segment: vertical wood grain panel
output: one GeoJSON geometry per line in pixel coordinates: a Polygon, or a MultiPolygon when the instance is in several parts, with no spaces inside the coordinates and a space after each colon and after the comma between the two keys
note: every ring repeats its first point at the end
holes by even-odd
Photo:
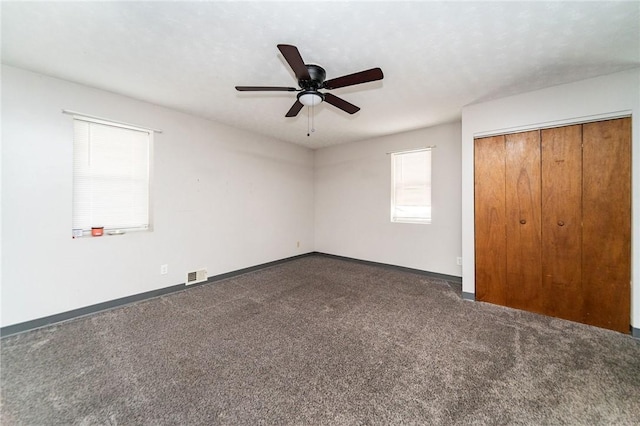
{"type": "Polygon", "coordinates": [[[543,313],[553,316],[576,321],[583,322],[582,255],[582,125],[575,125],[559,128],[545,129],[541,131],[542,177],[542,275],[543,313]]]}
{"type": "Polygon", "coordinates": [[[505,215],[505,136],[500,136],[476,139],[474,152],[475,170],[475,253],[476,275],[476,300],[488,302],[502,305],[506,304],[506,250],[505,215]]]}
{"type": "Polygon", "coordinates": [[[631,118],[624,118],[584,124],[583,129],[583,283],[585,290],[585,322],[597,326],[629,333],[630,315],[630,268],[631,200],[631,118]]]}
{"type": "Polygon", "coordinates": [[[540,131],[526,132],[506,135],[505,198],[506,202],[507,268],[507,306],[534,312],[542,312],[541,281],[541,202],[540,187],[541,183],[540,168],[540,131]]]}

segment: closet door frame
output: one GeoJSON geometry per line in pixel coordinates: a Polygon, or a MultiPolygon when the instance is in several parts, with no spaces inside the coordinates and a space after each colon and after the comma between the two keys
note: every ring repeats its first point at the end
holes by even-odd
{"type": "MultiPolygon", "coordinates": [[[[533,131],[544,132],[558,128],[581,127],[591,124],[622,119],[626,124],[625,133],[628,140],[622,150],[622,154],[618,153],[616,157],[627,159],[622,162],[618,161],[614,167],[609,169],[626,168],[625,172],[604,191],[591,196],[591,199],[601,199],[613,191],[611,185],[617,188],[624,188],[622,202],[610,203],[604,202],[597,205],[617,204],[618,208],[624,210],[620,222],[624,230],[621,242],[612,245],[613,249],[607,249],[608,254],[614,252],[614,256],[601,256],[602,259],[609,259],[609,266],[604,262],[599,263],[600,275],[606,278],[595,285],[596,291],[581,288],[584,284],[594,286],[583,277],[587,274],[584,268],[580,267],[580,273],[576,272],[576,263],[572,264],[571,259],[580,258],[580,264],[596,265],[590,260],[598,250],[585,250],[582,243],[584,230],[581,218],[580,237],[576,237],[577,213],[563,207],[555,210],[543,209],[541,223],[541,250],[548,251],[550,241],[545,241],[545,236],[551,236],[555,233],[563,237],[568,243],[568,252],[565,259],[546,257],[543,252],[541,268],[542,283],[540,291],[545,293],[541,299],[543,301],[540,310],[527,308],[522,308],[532,311],[615,330],[625,333],[629,333],[631,320],[631,285],[630,281],[632,276],[631,238],[632,228],[631,220],[632,196],[632,137],[631,116],[604,117],[579,123],[568,122],[552,126],[541,126],[533,131]],[[612,307],[622,314],[616,319],[602,319],[602,313],[597,306],[599,300],[605,300],[604,306],[612,307]],[[607,295],[606,290],[613,287],[606,283],[607,268],[611,269],[613,265],[617,265],[615,274],[617,283],[611,294],[607,295]],[[576,305],[571,315],[556,315],[557,311],[564,309],[563,305],[576,305]],[[560,216],[568,218],[564,221],[560,216]],[[555,229],[551,225],[555,222],[555,229]]],[[[483,232],[487,233],[477,213],[478,207],[483,205],[479,200],[482,194],[478,192],[478,173],[474,169],[475,213],[474,211],[475,237],[474,245],[476,272],[476,300],[510,306],[508,291],[502,290],[493,283],[494,288],[490,293],[500,295],[499,300],[491,300],[483,292],[483,286],[478,284],[482,279],[483,273],[482,269],[483,261],[479,257],[479,253],[484,249],[477,243],[483,239],[483,232]]],[[[576,199],[578,193],[583,192],[580,198],[584,197],[589,198],[589,191],[579,188],[585,185],[583,175],[575,182],[563,183],[559,186],[568,186],[569,192],[568,198],[576,199]]],[[[514,130],[509,133],[474,137],[474,151],[475,169],[478,164],[477,145],[478,140],[484,139],[504,137],[505,141],[509,134],[524,132],[514,130]]],[[[595,215],[597,221],[603,222],[603,217],[615,217],[615,212],[604,207],[604,216],[601,212],[595,215]]],[[[541,170],[541,192],[546,183],[542,182],[546,173],[557,173],[557,171],[541,170]]],[[[600,242],[602,247],[608,247],[602,236],[594,238],[600,242]]],[[[545,148],[541,139],[540,144],[540,156],[544,155],[545,148]]],[[[506,211],[504,220],[506,229],[510,214],[506,211]]],[[[509,249],[509,244],[505,241],[505,260],[509,249]]],[[[569,154],[575,167],[575,152],[569,154]]],[[[544,194],[540,206],[550,200],[544,200],[544,194]]],[[[508,262],[505,261],[505,270],[508,271],[508,262]]],[[[597,270],[587,272],[592,276],[597,270]]],[[[558,188],[560,193],[568,189],[558,188]]],[[[561,194],[552,195],[558,199],[561,194]]],[[[505,180],[504,187],[506,188],[508,184],[505,180]]],[[[560,253],[556,247],[555,254],[560,253]]],[[[581,156],[583,150],[581,141],[581,156]]],[[[582,167],[592,167],[588,164],[582,167]]],[[[603,149],[602,143],[598,148],[603,149]]],[[[500,275],[493,273],[496,278],[500,275]]],[[[597,229],[598,225],[591,228],[597,229]]],[[[505,272],[505,278],[509,274],[505,272]]],[[[503,165],[505,169],[509,166],[503,165]]],[[[594,158],[598,157],[597,153],[594,158]]]]}

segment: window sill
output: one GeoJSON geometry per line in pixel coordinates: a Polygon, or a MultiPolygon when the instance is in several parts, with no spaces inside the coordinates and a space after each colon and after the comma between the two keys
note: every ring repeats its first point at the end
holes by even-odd
{"type": "Polygon", "coordinates": [[[432,221],[430,220],[422,220],[402,219],[393,219],[392,218],[391,223],[395,223],[414,224],[422,224],[427,225],[432,223],[432,221]]]}
{"type": "Polygon", "coordinates": [[[93,238],[108,237],[121,236],[127,234],[135,234],[149,232],[153,230],[150,226],[149,228],[139,229],[116,229],[106,230],[100,235],[92,235],[91,230],[81,231],[83,232],[79,235],[72,231],[72,239],[88,239],[93,238]]]}

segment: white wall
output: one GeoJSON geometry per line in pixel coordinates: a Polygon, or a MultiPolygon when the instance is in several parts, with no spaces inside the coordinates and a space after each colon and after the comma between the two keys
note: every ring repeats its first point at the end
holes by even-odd
{"type": "Polygon", "coordinates": [[[1,327],[184,282],[186,271],[204,267],[215,275],[311,251],[317,251],[463,277],[463,292],[474,294],[473,165],[473,137],[629,114],[633,114],[632,326],[640,328],[640,220],[635,219],[640,211],[640,68],[464,107],[462,124],[450,124],[313,151],[136,100],[13,68],[2,66],[1,272],[1,327]],[[63,108],[164,130],[155,137],[153,197],[154,231],[111,237],[71,239],[72,131],[71,118],[61,113],[63,108]],[[427,226],[389,222],[390,166],[389,152],[426,146],[437,145],[433,152],[433,223],[427,226]],[[169,275],[159,275],[160,264],[169,264],[169,275]],[[462,269],[454,261],[462,254],[462,269]]]}
{"type": "Polygon", "coordinates": [[[315,235],[316,251],[457,276],[461,276],[461,267],[456,265],[456,257],[461,255],[461,216],[460,124],[456,123],[321,149],[316,151],[316,186],[315,235]],[[390,223],[390,158],[388,152],[418,148],[431,145],[437,146],[432,152],[433,171],[432,176],[433,219],[431,224],[390,223]]]}
{"type": "Polygon", "coordinates": [[[640,69],[632,70],[558,86],[487,102],[466,106],[462,112],[462,212],[463,292],[475,294],[474,257],[474,209],[473,138],[478,136],[573,123],[633,114],[632,123],[632,317],[631,324],[636,328],[640,328],[640,219],[640,136],[640,69]]]}
{"type": "Polygon", "coordinates": [[[187,271],[205,267],[210,276],[313,251],[314,223],[313,151],[308,149],[239,130],[133,99],[5,66],[2,70],[2,239],[1,325],[6,326],[184,282],[187,271]],[[72,117],[61,113],[62,108],[163,130],[154,140],[154,169],[152,193],[153,231],[73,240],[71,236],[72,176],[72,117]],[[168,275],[159,275],[161,263],[170,265],[168,275]]]}

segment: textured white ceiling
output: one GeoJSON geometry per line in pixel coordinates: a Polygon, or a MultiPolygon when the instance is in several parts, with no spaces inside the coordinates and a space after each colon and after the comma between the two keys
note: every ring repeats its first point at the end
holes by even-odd
{"type": "Polygon", "coordinates": [[[288,141],[315,148],[435,125],[459,119],[462,105],[624,70],[640,66],[640,2],[321,2],[2,2],[2,63],[112,91],[288,141]],[[283,117],[295,100],[294,92],[241,93],[234,90],[235,85],[297,86],[293,74],[275,46],[280,43],[297,45],[305,62],[323,65],[328,79],[374,67],[382,67],[384,80],[331,91],[363,109],[352,116],[325,104],[315,108],[315,132],[307,138],[307,109],[303,109],[295,119],[283,117]]]}

